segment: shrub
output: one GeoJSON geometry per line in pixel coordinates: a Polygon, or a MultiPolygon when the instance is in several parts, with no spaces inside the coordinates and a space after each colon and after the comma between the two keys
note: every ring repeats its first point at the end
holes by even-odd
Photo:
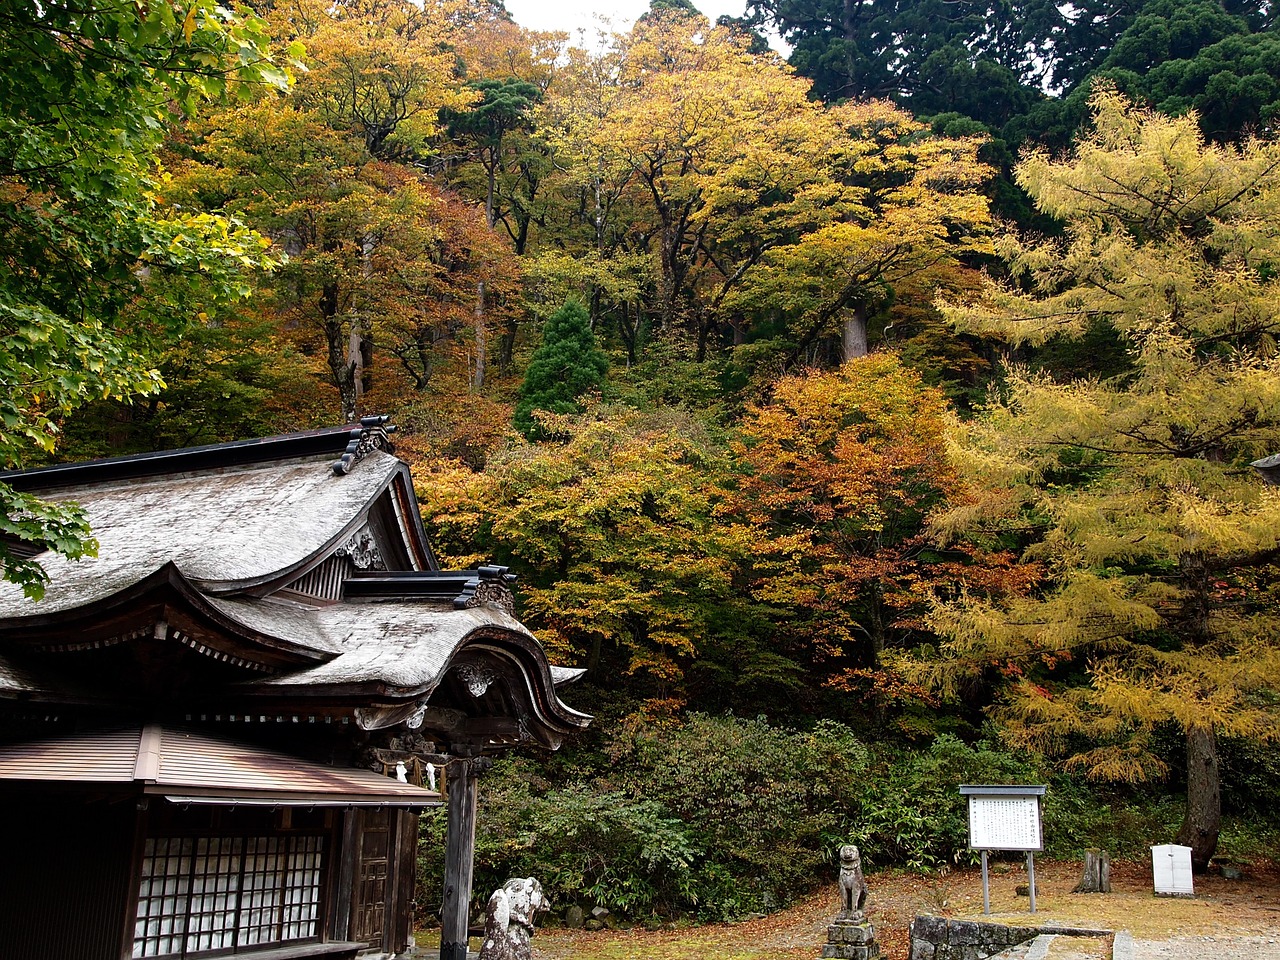
{"type": "Polygon", "coordinates": [[[865,861],[872,866],[898,865],[914,869],[928,869],[973,858],[968,848],[967,802],[957,788],[962,783],[1042,783],[1034,766],[984,742],[971,747],[952,735],[939,736],[925,752],[888,752],[863,791],[861,802],[847,833],[860,846],[865,861]]]}
{"type": "MultiPolygon", "coordinates": [[[[846,727],[824,722],[808,733],[776,728],[761,720],[694,715],[681,728],[622,733],[611,746],[612,765],[604,776],[573,779],[561,787],[545,782],[529,760],[502,760],[481,782],[481,804],[477,825],[474,895],[476,909],[490,892],[511,876],[536,876],[556,906],[597,904],[629,917],[694,913],[705,919],[728,919],[753,911],[775,909],[814,885],[830,852],[839,843],[871,756],[846,727]]],[[[446,817],[441,809],[423,817],[419,892],[420,916],[429,916],[440,900],[446,817]]]]}
{"type": "MultiPolygon", "coordinates": [[[[1047,778],[1037,763],[984,741],[971,746],[952,736],[939,736],[925,751],[863,745],[848,727],[825,720],[806,732],[774,726],[763,719],[694,715],[675,728],[616,728],[605,749],[561,756],[544,767],[528,759],[505,759],[483,778],[477,832],[474,893],[476,912],[494,889],[513,876],[537,876],[558,912],[573,903],[635,918],[694,914],[708,921],[779,908],[831,875],[836,847],[845,842],[859,843],[868,866],[925,869],[978,859],[967,847],[967,810],[960,783],[1049,783],[1043,810],[1048,855],[1077,858],[1085,847],[1100,846],[1119,858],[1146,859],[1148,845],[1173,837],[1183,809],[1178,801],[1155,793],[1081,784],[1060,776],[1047,778]]],[[[419,887],[422,918],[430,916],[440,901],[445,829],[443,809],[424,815],[419,887]]],[[[1253,857],[1275,847],[1276,831],[1257,818],[1247,829],[1227,824],[1223,852],[1253,857]]],[[[1251,760],[1261,770],[1271,755],[1251,760]]]]}
{"type": "Polygon", "coordinates": [[[1044,810],[1046,854],[1060,858],[1079,858],[1085,849],[1092,847],[1105,848],[1114,858],[1141,860],[1149,858],[1149,847],[1154,844],[1170,842],[1177,832],[1185,806],[1180,800],[1154,793],[1136,794],[1130,789],[1074,781],[1062,776],[1052,779],[1045,799],[1044,810]]]}
{"type": "MultiPolygon", "coordinates": [[[[563,906],[577,901],[629,915],[647,915],[674,904],[697,902],[694,865],[701,855],[684,824],[669,815],[661,803],[612,791],[594,791],[581,783],[535,793],[531,786],[539,782],[528,760],[502,760],[481,780],[482,801],[477,819],[473,906],[477,910],[491,892],[512,876],[536,876],[553,904],[563,906]]],[[[423,842],[419,862],[419,905],[433,909],[440,899],[446,817],[441,809],[423,818],[423,842]]]]}
{"type": "Polygon", "coordinates": [[[834,846],[838,846],[870,761],[869,753],[848,728],[830,721],[820,722],[812,731],[800,732],[771,726],[764,720],[694,714],[683,726],[668,730],[650,729],[619,737],[613,750],[626,791],[658,800],[689,827],[710,862],[734,879],[732,903],[724,900],[723,884],[714,883],[707,864],[702,872],[709,885],[723,892],[702,890],[702,913],[722,916],[775,907],[812,888],[834,846]]]}

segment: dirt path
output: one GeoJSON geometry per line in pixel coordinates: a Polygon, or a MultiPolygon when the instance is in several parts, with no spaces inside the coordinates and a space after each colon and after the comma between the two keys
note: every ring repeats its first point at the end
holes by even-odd
{"type": "MultiPolygon", "coordinates": [[[[1016,887],[1027,882],[1022,864],[994,864],[991,879],[992,919],[1016,924],[1047,923],[1133,931],[1135,960],[1280,960],[1280,870],[1270,864],[1254,868],[1246,879],[1233,881],[1214,876],[1197,878],[1195,899],[1170,899],[1153,897],[1150,864],[1114,864],[1110,895],[1071,894],[1080,874],[1079,863],[1037,862],[1037,915],[1028,914],[1028,898],[1016,896],[1016,887]]],[[[818,956],[838,899],[834,887],[820,892],[784,912],[744,923],[657,931],[538,931],[534,960],[812,960],[818,956]]],[[[908,960],[908,928],[916,913],[982,917],[981,875],[976,868],[954,871],[943,877],[884,872],[870,876],[871,914],[881,947],[889,960],[908,960]]]]}

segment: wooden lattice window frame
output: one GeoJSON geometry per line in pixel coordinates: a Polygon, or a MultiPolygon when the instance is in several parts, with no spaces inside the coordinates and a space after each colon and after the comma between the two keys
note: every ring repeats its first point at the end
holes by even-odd
{"type": "Polygon", "coordinates": [[[324,914],[326,856],[329,848],[328,837],[320,832],[267,835],[165,835],[146,838],[139,881],[132,958],[165,958],[227,954],[273,945],[319,940],[324,914]]]}

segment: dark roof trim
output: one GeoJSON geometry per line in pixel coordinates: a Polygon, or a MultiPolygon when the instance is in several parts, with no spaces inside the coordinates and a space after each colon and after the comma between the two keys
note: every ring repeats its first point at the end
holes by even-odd
{"type": "Polygon", "coordinates": [[[25,470],[0,471],[0,480],[19,490],[42,490],[230,467],[258,463],[323,456],[335,456],[334,472],[341,475],[349,471],[352,463],[362,455],[361,444],[369,446],[396,428],[386,425],[387,417],[363,417],[360,423],[277,436],[125,456],[25,470]]]}
{"type": "Polygon", "coordinates": [[[981,797],[994,796],[1018,796],[1025,797],[1046,795],[1046,785],[975,785],[963,784],[959,786],[960,795],[981,797]]]}
{"type": "Polygon", "coordinates": [[[504,566],[488,565],[472,570],[452,571],[360,572],[343,582],[344,599],[394,599],[451,601],[456,609],[466,608],[480,584],[488,582],[508,588],[517,578],[504,566]]]}
{"type": "Polygon", "coordinates": [[[318,650],[263,633],[227,616],[211,604],[196,586],[184,576],[174,563],[170,562],[124,590],[80,607],[9,621],[6,625],[6,636],[16,642],[41,647],[60,642],[69,637],[108,635],[111,625],[118,625],[138,616],[145,618],[152,605],[174,603],[194,619],[201,621],[246,645],[245,658],[261,664],[272,672],[326,662],[338,655],[334,652],[318,650]]]}

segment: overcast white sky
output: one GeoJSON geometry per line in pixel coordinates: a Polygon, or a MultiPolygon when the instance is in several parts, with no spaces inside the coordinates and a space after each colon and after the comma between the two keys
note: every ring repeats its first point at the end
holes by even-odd
{"type": "MultiPolygon", "coordinates": [[[[570,31],[575,41],[578,29],[585,29],[587,38],[593,38],[599,23],[596,15],[602,15],[611,19],[613,30],[626,31],[637,18],[649,9],[649,0],[553,0],[505,0],[505,6],[517,23],[529,29],[570,31]]],[[[713,22],[721,15],[743,16],[746,0],[694,0],[695,6],[713,22]]]]}

